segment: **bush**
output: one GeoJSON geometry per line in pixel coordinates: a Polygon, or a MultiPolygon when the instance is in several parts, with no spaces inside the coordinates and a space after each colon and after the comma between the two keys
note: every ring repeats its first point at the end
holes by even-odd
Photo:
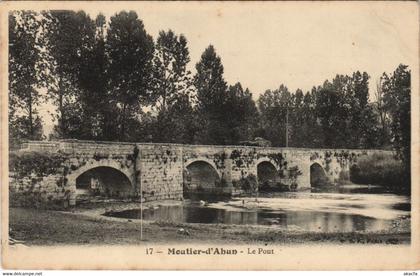
{"type": "Polygon", "coordinates": [[[239,180],[241,189],[248,192],[252,192],[256,190],[257,186],[257,179],[255,175],[251,174],[250,174],[243,178],[242,178],[239,180]]]}
{"type": "Polygon", "coordinates": [[[32,175],[34,173],[37,177],[41,177],[57,173],[57,169],[63,168],[63,164],[66,159],[65,155],[61,153],[41,152],[11,152],[9,155],[9,171],[15,174],[16,177],[21,178],[32,175]]]}
{"type": "Polygon", "coordinates": [[[395,158],[393,155],[384,153],[375,153],[371,155],[360,157],[355,165],[350,168],[350,180],[355,183],[360,184],[372,184],[384,186],[392,190],[405,191],[410,191],[410,178],[405,175],[403,162],[395,158]]]}

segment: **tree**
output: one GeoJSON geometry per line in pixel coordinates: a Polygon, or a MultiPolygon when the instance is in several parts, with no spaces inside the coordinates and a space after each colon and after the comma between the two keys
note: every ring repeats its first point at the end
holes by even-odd
{"type": "Polygon", "coordinates": [[[214,48],[211,44],[203,53],[200,60],[196,65],[197,72],[194,78],[194,82],[197,92],[197,109],[201,127],[200,132],[197,139],[199,143],[210,144],[226,144],[227,140],[226,135],[227,128],[223,110],[226,99],[227,91],[227,85],[223,77],[224,69],[220,58],[216,53],[214,48]]]}
{"type": "Polygon", "coordinates": [[[383,145],[383,141],[381,135],[380,125],[378,116],[375,112],[375,107],[373,104],[369,104],[361,111],[361,121],[359,126],[361,134],[359,143],[359,147],[371,149],[374,148],[378,148],[383,145]]]}
{"type": "Polygon", "coordinates": [[[286,118],[289,108],[291,108],[291,94],[286,86],[282,84],[279,88],[273,91],[269,90],[265,91],[258,99],[258,105],[261,116],[261,128],[264,129],[265,138],[271,141],[273,146],[286,146],[286,118]]]}
{"type": "MultiPolygon", "coordinates": [[[[354,147],[354,141],[358,139],[354,137],[359,135],[354,133],[354,128],[351,127],[352,123],[352,106],[354,106],[355,99],[352,78],[346,75],[336,75],[332,82],[326,80],[317,95],[317,99],[316,108],[319,120],[324,131],[324,147],[350,148],[354,147]]],[[[353,123],[356,127],[357,130],[357,123],[353,123]]]]}
{"type": "Polygon", "coordinates": [[[180,143],[184,141],[178,138],[188,134],[180,132],[180,130],[187,131],[187,127],[184,123],[188,123],[192,110],[190,98],[193,88],[191,73],[186,67],[190,60],[188,47],[186,38],[182,35],[176,36],[172,30],[166,31],[161,31],[156,42],[155,52],[153,62],[153,95],[155,99],[154,107],[158,110],[155,138],[155,142],[170,142],[175,140],[180,143]],[[174,135],[176,131],[177,135],[174,135]]]}
{"type": "Polygon", "coordinates": [[[384,72],[382,88],[384,95],[384,105],[391,118],[391,124],[390,124],[392,136],[392,143],[397,153],[397,156],[404,162],[405,170],[406,182],[410,183],[410,165],[411,121],[410,113],[411,114],[410,100],[411,94],[411,70],[409,70],[407,65],[400,64],[396,70],[389,76],[384,72]]]}
{"type": "Polygon", "coordinates": [[[390,121],[389,115],[385,105],[384,98],[383,84],[384,78],[386,79],[387,77],[385,73],[385,76],[381,76],[379,80],[376,84],[375,97],[374,109],[378,115],[379,119],[380,127],[378,141],[380,146],[387,147],[390,143],[390,131],[389,127],[390,121]]]}
{"type": "Polygon", "coordinates": [[[116,139],[116,135],[115,131],[116,127],[115,116],[116,107],[114,102],[108,91],[108,81],[107,70],[109,65],[105,50],[106,22],[106,18],[100,13],[93,22],[93,19],[89,23],[91,30],[88,34],[94,37],[91,41],[89,47],[85,47],[85,50],[81,56],[81,61],[78,79],[78,86],[79,90],[77,98],[81,105],[81,121],[79,138],[83,139],[106,140],[112,140],[116,139]]]}
{"type": "MultiPolygon", "coordinates": [[[[373,119],[372,115],[367,113],[372,112],[368,106],[369,88],[369,75],[365,72],[361,73],[358,71],[353,74],[350,80],[351,84],[351,88],[347,92],[346,98],[347,100],[349,112],[348,111],[349,121],[349,127],[350,133],[349,146],[354,148],[358,148],[366,146],[362,142],[367,140],[367,131],[370,131],[372,129],[367,129],[362,126],[368,123],[375,123],[365,121],[368,119],[373,119]]],[[[374,126],[376,129],[376,125],[371,125],[374,126]]]]}
{"type": "Polygon", "coordinates": [[[192,92],[192,83],[191,72],[185,68],[190,60],[188,47],[186,38],[182,35],[178,36],[171,30],[167,31],[161,31],[156,42],[155,51],[153,62],[154,82],[154,96],[156,97],[156,101],[155,105],[158,109],[158,111],[162,111],[172,104],[180,94],[188,94],[192,92]]]}
{"type": "Polygon", "coordinates": [[[343,105],[342,98],[338,93],[331,88],[322,88],[319,92],[317,96],[316,103],[316,110],[324,135],[324,142],[322,146],[332,148],[339,148],[346,145],[345,130],[346,132],[346,113],[343,109],[343,105]]]}
{"type": "Polygon", "coordinates": [[[169,135],[170,139],[166,141],[173,143],[181,143],[192,144],[196,141],[194,139],[199,127],[197,123],[197,115],[192,105],[191,98],[186,94],[182,94],[177,97],[177,99],[168,109],[168,115],[172,118],[171,122],[171,126],[167,127],[173,132],[169,135]]]}
{"type": "Polygon", "coordinates": [[[304,95],[302,89],[297,89],[295,93],[291,95],[290,104],[288,114],[288,146],[295,147],[300,147],[304,146],[305,142],[303,138],[305,134],[304,124],[305,117],[304,119],[305,114],[303,113],[304,109],[304,95]]]}
{"type": "Polygon", "coordinates": [[[323,146],[327,147],[346,148],[361,148],[370,147],[379,143],[373,141],[378,139],[377,124],[376,115],[369,103],[369,75],[365,72],[361,73],[358,71],[349,76],[345,75],[337,75],[330,83],[328,80],[324,82],[322,89],[316,92],[316,103],[315,107],[317,116],[324,131],[324,141],[323,146]]]}
{"type": "Polygon", "coordinates": [[[243,89],[241,84],[239,82],[234,85],[229,87],[227,94],[226,101],[223,107],[223,111],[226,125],[227,125],[227,129],[226,144],[237,144],[241,141],[251,140],[253,138],[255,129],[257,125],[258,115],[258,111],[252,97],[252,95],[248,89],[243,89]]]}
{"type": "Polygon", "coordinates": [[[9,14],[9,131],[9,137],[12,148],[14,143],[22,139],[33,139],[37,140],[43,138],[41,119],[38,114],[37,108],[41,101],[41,97],[38,89],[41,87],[45,76],[40,73],[41,66],[41,47],[42,41],[39,34],[42,33],[43,21],[37,19],[38,14],[30,11],[17,11],[9,14]]]}
{"type": "Polygon", "coordinates": [[[303,142],[302,146],[304,147],[315,148],[324,147],[324,134],[322,130],[321,126],[318,121],[316,107],[316,98],[319,88],[313,87],[311,91],[306,93],[303,100],[302,115],[301,114],[303,123],[302,128],[302,135],[300,138],[303,142]]]}
{"type": "Polygon", "coordinates": [[[53,78],[48,87],[48,91],[49,97],[57,107],[58,112],[54,114],[59,123],[55,129],[55,135],[61,138],[78,138],[84,135],[84,130],[79,126],[83,125],[83,108],[86,107],[80,100],[81,89],[84,89],[83,82],[83,77],[87,70],[85,66],[95,44],[95,23],[88,15],[83,12],[63,11],[52,11],[44,14],[49,18],[49,27],[46,33],[47,40],[46,47],[50,56],[47,61],[50,74],[53,78]]]}
{"type": "Polygon", "coordinates": [[[134,11],[127,12],[123,11],[111,17],[107,34],[107,38],[105,46],[109,61],[108,76],[110,84],[110,92],[111,96],[115,101],[117,109],[118,127],[119,132],[118,139],[122,141],[126,140],[127,132],[126,124],[128,120],[135,118],[139,111],[142,104],[150,104],[152,100],[151,90],[152,70],[152,63],[154,48],[153,40],[151,36],[146,33],[142,22],[134,11]]]}

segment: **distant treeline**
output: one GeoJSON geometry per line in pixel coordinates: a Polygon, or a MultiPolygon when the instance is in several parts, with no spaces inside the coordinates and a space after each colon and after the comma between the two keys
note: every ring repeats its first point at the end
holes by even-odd
{"type": "Polygon", "coordinates": [[[43,139],[42,120],[38,112],[40,104],[47,101],[54,104],[56,109],[52,111],[56,124],[50,138],[69,138],[117,141],[162,142],[200,144],[235,144],[261,137],[270,141],[273,146],[286,146],[286,121],[288,121],[288,146],[296,147],[361,148],[395,148],[402,161],[409,162],[410,144],[410,69],[402,64],[391,74],[384,73],[378,82],[374,91],[375,101],[369,101],[369,75],[365,72],[355,72],[351,75],[338,75],[307,92],[301,90],[291,91],[283,84],[277,89],[264,91],[255,103],[250,91],[239,83],[228,85],[223,76],[224,70],[221,59],[212,45],[205,49],[199,62],[195,65],[196,74],[189,72],[187,66],[190,61],[187,39],[181,34],[177,34],[170,30],[160,32],[156,40],[149,35],[135,12],[119,12],[107,20],[101,13],[94,19],[84,12],[60,11],[47,11],[39,13],[28,11],[17,11],[9,14],[9,122],[11,143],[24,139],[43,139]]]}

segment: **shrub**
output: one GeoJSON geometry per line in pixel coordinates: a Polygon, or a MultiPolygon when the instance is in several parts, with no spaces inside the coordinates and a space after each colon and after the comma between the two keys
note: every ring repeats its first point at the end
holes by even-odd
{"type": "Polygon", "coordinates": [[[251,174],[250,174],[245,177],[241,178],[239,181],[241,189],[245,191],[250,191],[252,192],[256,190],[258,184],[257,183],[257,179],[255,175],[251,174]]]}
{"type": "Polygon", "coordinates": [[[41,152],[11,152],[9,155],[9,171],[15,174],[16,177],[21,178],[32,175],[34,173],[37,177],[41,177],[57,173],[57,170],[62,168],[65,160],[67,159],[65,155],[61,153],[41,152]]]}
{"type": "Polygon", "coordinates": [[[393,190],[410,190],[410,179],[405,176],[403,162],[390,154],[382,153],[375,153],[371,155],[359,157],[357,163],[350,168],[350,180],[355,183],[360,184],[372,184],[384,186],[393,190]]]}

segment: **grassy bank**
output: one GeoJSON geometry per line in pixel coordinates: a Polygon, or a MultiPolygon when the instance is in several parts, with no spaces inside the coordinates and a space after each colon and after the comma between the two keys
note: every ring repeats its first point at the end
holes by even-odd
{"type": "Polygon", "coordinates": [[[378,153],[374,153],[373,155],[358,157],[357,163],[350,168],[350,179],[353,183],[360,184],[371,184],[383,186],[390,190],[403,193],[410,193],[410,179],[404,169],[404,165],[402,161],[395,158],[392,154],[378,153]]]}
{"type": "Polygon", "coordinates": [[[27,245],[60,245],[73,244],[86,245],[91,244],[95,245],[108,244],[128,244],[132,245],[144,243],[145,241],[164,244],[177,242],[184,243],[243,244],[261,244],[268,243],[273,244],[314,243],[355,243],[406,244],[410,242],[410,219],[402,219],[398,222],[399,228],[378,232],[330,233],[310,232],[254,226],[247,225],[201,224],[159,222],[143,222],[143,242],[140,238],[141,225],[139,220],[119,219],[88,215],[84,212],[76,211],[74,213],[24,208],[10,208],[10,234],[12,238],[23,241],[27,245]],[[181,234],[180,228],[185,229],[181,234]]]}

